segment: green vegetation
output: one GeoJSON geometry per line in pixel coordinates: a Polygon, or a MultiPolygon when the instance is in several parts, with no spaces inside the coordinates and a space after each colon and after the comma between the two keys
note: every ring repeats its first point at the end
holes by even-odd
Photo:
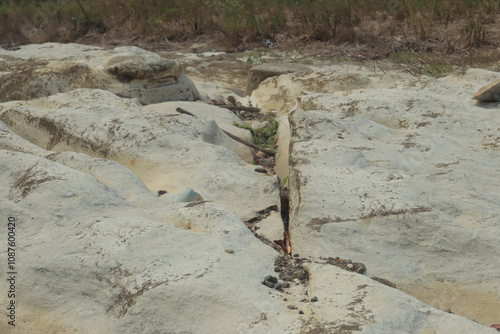
{"type": "Polygon", "coordinates": [[[266,148],[274,149],[275,137],[278,127],[278,122],[274,118],[270,118],[269,121],[270,125],[266,127],[258,129],[253,129],[251,126],[238,124],[239,123],[234,123],[233,125],[241,128],[249,130],[252,134],[257,145],[266,148]]]}
{"type": "Polygon", "coordinates": [[[162,40],[166,38],[180,40],[203,34],[219,34],[235,46],[245,42],[260,41],[264,38],[274,39],[277,35],[300,38],[306,41],[319,40],[339,43],[371,40],[379,34],[369,24],[374,23],[392,35],[415,36],[422,40],[430,38],[438,27],[443,27],[455,36],[461,35],[461,45],[465,47],[477,47],[487,42],[489,30],[499,12],[500,0],[308,0],[100,0],[2,0],[0,4],[0,37],[12,40],[22,36],[43,41],[71,41],[86,34],[90,30],[101,32],[113,28],[132,35],[148,36],[162,40]]]}
{"type": "Polygon", "coordinates": [[[286,184],[288,180],[288,174],[280,183],[280,187],[284,187],[286,184]]]}

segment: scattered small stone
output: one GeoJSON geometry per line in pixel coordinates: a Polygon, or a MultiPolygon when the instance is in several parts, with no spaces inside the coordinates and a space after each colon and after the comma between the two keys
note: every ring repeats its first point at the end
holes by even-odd
{"type": "Polygon", "coordinates": [[[316,296],[315,296],[311,298],[311,302],[317,302],[318,301],[318,297],[316,296]]]}
{"type": "Polygon", "coordinates": [[[330,257],[326,258],[319,258],[322,260],[326,260],[326,263],[334,265],[346,270],[359,273],[360,274],[364,274],[366,271],[366,266],[362,263],[358,262],[354,262],[354,263],[350,260],[341,259],[338,257],[334,258],[330,257]]]}
{"type": "Polygon", "coordinates": [[[266,280],[273,283],[277,283],[278,281],[278,279],[276,277],[269,275],[265,278],[267,278],[266,280]]]}
{"type": "Polygon", "coordinates": [[[262,173],[267,173],[267,170],[264,168],[257,168],[253,171],[257,172],[262,173]]]}
{"type": "Polygon", "coordinates": [[[293,310],[298,309],[295,305],[288,305],[287,308],[293,310]]]}
{"type": "Polygon", "coordinates": [[[292,282],[298,279],[303,284],[308,280],[309,276],[308,272],[302,265],[303,261],[299,259],[284,255],[276,259],[274,264],[275,268],[279,268],[279,278],[286,283],[287,282],[292,282]]]}
{"type": "Polygon", "coordinates": [[[234,253],[234,250],[231,248],[226,248],[225,251],[227,253],[234,253]]]}
{"type": "Polygon", "coordinates": [[[163,195],[168,193],[167,192],[166,190],[159,190],[158,193],[158,197],[163,195]]]}
{"type": "Polygon", "coordinates": [[[299,254],[294,254],[294,257],[299,257],[299,254]]]}
{"type": "Polygon", "coordinates": [[[290,283],[288,282],[284,282],[283,284],[283,288],[289,288],[290,287],[290,283]]]}
{"type": "Polygon", "coordinates": [[[278,279],[276,277],[269,275],[267,275],[262,282],[263,285],[265,285],[270,288],[276,288],[276,284],[278,283],[278,279]]]}
{"type": "Polygon", "coordinates": [[[299,310],[299,314],[303,314],[305,313],[301,310],[299,310]]]}
{"type": "Polygon", "coordinates": [[[299,280],[306,280],[308,278],[308,274],[306,270],[300,270],[298,276],[299,280]]]}
{"type": "Polygon", "coordinates": [[[274,287],[276,290],[280,290],[282,288],[282,284],[280,283],[276,283],[274,286],[274,287]]]}
{"type": "Polygon", "coordinates": [[[356,263],[353,263],[354,269],[354,271],[360,274],[364,274],[366,271],[366,266],[362,263],[358,262],[354,262],[356,263]]]}
{"type": "Polygon", "coordinates": [[[274,288],[275,286],[275,284],[269,281],[264,281],[264,285],[265,285],[270,288],[274,288]]]}
{"type": "Polygon", "coordinates": [[[278,274],[281,270],[281,268],[277,266],[274,268],[275,273],[276,271],[278,274]]]}

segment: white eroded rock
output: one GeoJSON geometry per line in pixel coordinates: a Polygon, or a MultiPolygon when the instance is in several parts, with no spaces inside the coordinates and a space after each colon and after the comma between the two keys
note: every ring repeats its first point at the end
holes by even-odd
{"type": "MultiPolygon", "coordinates": [[[[158,110],[164,113],[178,114],[175,110],[179,107],[195,115],[196,117],[204,119],[213,119],[217,123],[218,127],[234,135],[251,143],[254,143],[254,139],[250,131],[236,126],[233,124],[245,125],[245,123],[231,111],[227,109],[203,103],[176,101],[150,105],[144,107],[145,110],[158,110]]],[[[232,150],[241,158],[245,161],[253,164],[255,156],[254,151],[249,147],[235,141],[229,142],[231,150],[232,150]]]]}
{"type": "Polygon", "coordinates": [[[139,98],[143,103],[154,103],[183,100],[191,101],[200,99],[199,93],[191,80],[186,77],[179,63],[136,47],[118,47],[113,50],[106,50],[94,47],[70,44],[47,43],[42,45],[29,45],[20,47],[17,51],[0,50],[0,101],[19,100],[24,100],[47,96],[80,88],[94,88],[103,89],[123,96],[139,98]]]}
{"type": "Polygon", "coordinates": [[[207,110],[206,117],[193,117],[175,112],[172,103],[163,108],[161,104],[143,107],[136,100],[120,98],[106,91],[83,89],[22,103],[8,103],[0,106],[0,118],[11,130],[39,147],[53,151],[73,151],[113,160],[131,169],[154,192],[165,190],[169,193],[179,193],[188,188],[195,189],[204,199],[224,204],[240,214],[245,214],[250,207],[278,204],[278,178],[254,172],[255,167],[242,161],[234,152],[238,153],[252,161],[247,147],[234,141],[221,131],[214,120],[208,117],[214,114],[214,110],[227,118],[230,111],[194,103],[190,110],[202,113],[207,110]]]}
{"type": "Polygon", "coordinates": [[[340,91],[348,91],[354,89],[360,89],[369,86],[371,82],[369,77],[365,75],[356,73],[337,73],[333,71],[309,71],[296,74],[284,74],[277,77],[272,77],[265,80],[252,92],[251,97],[252,104],[259,107],[263,113],[273,112],[281,116],[292,110],[296,104],[297,97],[307,92],[313,92],[322,93],[340,91]]]}
{"type": "MultiPolygon", "coordinates": [[[[256,239],[234,213],[215,203],[205,203],[201,206],[190,207],[185,203],[167,205],[160,199],[152,196],[147,209],[136,208],[120,196],[120,192],[89,175],[49,160],[22,153],[1,150],[0,154],[1,210],[4,217],[16,217],[18,241],[17,255],[19,268],[24,273],[17,282],[17,302],[24,307],[18,309],[17,325],[26,333],[56,332],[107,333],[131,332],[152,333],[168,328],[170,333],[193,332],[230,332],[234,330],[257,333],[272,327],[275,317],[281,310],[281,304],[269,297],[267,288],[260,284],[260,279],[272,270],[272,260],[276,253],[256,239]],[[175,227],[168,214],[176,219],[192,220],[205,227],[205,232],[199,233],[175,227]],[[234,254],[226,254],[224,248],[234,248],[234,254]],[[268,314],[268,320],[261,319],[262,314],[268,314]]],[[[7,291],[6,271],[0,271],[0,289],[7,291]]],[[[123,188],[128,182],[136,183],[132,175],[122,178],[123,188]]],[[[143,187],[143,196],[149,196],[149,191],[143,187]]],[[[1,321],[2,333],[8,325],[1,321]]],[[[136,196],[141,196],[141,191],[136,186],[136,196]]]]}
{"type": "Polygon", "coordinates": [[[487,325],[498,322],[500,299],[494,282],[500,279],[500,262],[493,254],[500,254],[500,230],[498,226],[500,215],[500,152],[499,121],[497,109],[483,107],[470,100],[471,91],[454,85],[449,81],[424,78],[401,81],[391,86],[325,94],[309,94],[298,97],[298,109],[289,115],[292,135],[289,184],[291,203],[290,234],[294,251],[303,255],[340,257],[365,263],[369,276],[379,276],[395,283],[403,290],[429,304],[467,317],[487,325]]]}
{"type": "Polygon", "coordinates": [[[321,328],[324,333],[367,333],[371,334],[386,333],[423,333],[427,329],[431,328],[437,333],[494,333],[492,329],[454,315],[439,311],[426,305],[414,298],[404,294],[397,290],[378,283],[365,276],[346,271],[331,265],[322,265],[314,263],[305,266],[309,269],[310,279],[307,299],[317,296],[319,301],[306,303],[304,312],[315,316],[305,321],[302,329],[303,333],[314,333],[315,329],[321,328]]]}
{"type": "MultiPolygon", "coordinates": [[[[114,162],[69,152],[63,152],[50,155],[51,160],[20,152],[0,150],[0,211],[7,217],[16,217],[17,264],[23,273],[16,282],[16,300],[18,304],[16,326],[23,333],[77,332],[82,333],[121,333],[125,332],[156,333],[168,328],[169,333],[301,333],[306,333],[312,328],[325,331],[337,325],[347,324],[366,333],[373,333],[372,326],[393,332],[402,328],[416,330],[423,328],[452,328],[454,333],[489,333],[488,329],[462,318],[436,311],[394,289],[389,289],[364,277],[321,265],[311,266],[311,293],[317,293],[320,301],[314,307],[326,306],[319,311],[320,317],[290,311],[286,305],[299,300],[283,300],[278,292],[260,284],[261,280],[273,270],[273,261],[277,253],[254,237],[238,216],[221,205],[205,202],[167,204],[148,190],[133,173],[114,162]],[[355,319],[349,314],[340,320],[337,315],[346,313],[344,305],[351,306],[353,298],[358,298],[353,310],[360,318],[355,319]],[[147,199],[147,205],[138,205],[137,198],[147,199]],[[358,292],[352,289],[352,282],[358,286],[358,292]],[[402,324],[400,319],[412,320],[402,324]]],[[[0,289],[7,292],[8,284],[6,271],[0,271],[0,289]]],[[[0,324],[2,332],[7,331],[7,323],[3,320],[0,324]]]]}
{"type": "Polygon", "coordinates": [[[285,64],[267,63],[263,63],[265,64],[258,65],[251,68],[248,74],[246,88],[245,92],[245,96],[251,95],[252,92],[259,86],[261,82],[268,78],[290,73],[305,72],[310,70],[310,68],[304,65],[300,64],[285,64]]]}

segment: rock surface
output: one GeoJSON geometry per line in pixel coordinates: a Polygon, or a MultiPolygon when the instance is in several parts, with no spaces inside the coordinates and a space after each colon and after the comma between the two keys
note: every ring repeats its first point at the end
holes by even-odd
{"type": "Polygon", "coordinates": [[[254,90],[257,89],[261,82],[270,77],[275,77],[280,75],[293,73],[304,72],[310,70],[310,68],[304,65],[298,64],[280,64],[266,63],[264,64],[258,65],[251,68],[248,74],[246,88],[245,92],[245,96],[251,95],[254,90]]]}
{"type": "Polygon", "coordinates": [[[336,68],[323,68],[295,74],[285,74],[275,77],[271,77],[263,81],[256,90],[253,91],[250,98],[253,105],[261,107],[261,112],[266,113],[272,112],[281,116],[294,109],[296,105],[298,96],[311,92],[316,93],[332,93],[338,91],[347,91],[365,88],[381,84],[371,80],[365,73],[360,72],[359,68],[352,66],[346,71],[338,72],[336,68]]]}
{"type": "MultiPolygon", "coordinates": [[[[366,263],[368,271],[405,276],[415,264],[435,271],[435,277],[457,275],[460,284],[461,271],[449,271],[453,261],[465,265],[461,252],[470,252],[469,259],[481,264],[470,277],[483,280],[470,285],[476,293],[496,278],[495,235],[496,183],[487,174],[493,170],[496,148],[470,140],[475,129],[485,130],[483,118],[491,117],[493,109],[478,110],[472,103],[465,112],[458,98],[443,99],[438,93],[458,88],[436,80],[421,81],[398,74],[382,79],[363,74],[372,84],[388,88],[398,80],[404,83],[393,99],[404,99],[403,89],[410,95],[427,85],[432,94],[415,103],[415,112],[441,100],[454,111],[436,117],[442,124],[415,126],[408,111],[408,128],[398,129],[376,124],[375,118],[396,125],[393,115],[366,109],[366,115],[342,119],[342,107],[335,106],[331,112],[308,110],[305,105],[326,105],[332,101],[321,93],[300,97],[301,108],[289,116],[291,132],[281,127],[280,146],[291,140],[290,150],[280,150],[281,159],[291,154],[290,182],[292,201],[292,247],[301,257],[283,257],[252,234],[240,217],[249,212],[264,212],[279,205],[278,178],[255,172],[255,166],[244,162],[244,152],[219,129],[236,130],[232,122],[242,122],[226,110],[191,102],[170,102],[142,106],[138,99],[122,98],[100,89],[79,89],[29,101],[13,101],[0,104],[0,210],[3,220],[16,217],[16,255],[18,268],[16,333],[269,333],[493,333],[497,331],[458,316],[437,310],[396,289],[392,289],[365,276],[338,268],[333,261],[308,256],[337,250],[331,240],[339,241],[354,261],[360,261],[366,244],[373,245],[370,251],[386,261],[366,263]],[[458,164],[447,164],[452,152],[436,149],[410,152],[412,165],[394,163],[383,155],[426,145],[426,140],[412,145],[404,143],[427,137],[426,126],[438,135],[444,126],[451,139],[435,141],[469,157],[458,164]],[[418,155],[436,151],[428,170],[438,170],[435,179],[420,186],[418,155]],[[425,200],[432,211],[401,213],[396,205],[388,215],[364,217],[365,213],[374,214],[385,204],[398,201],[403,211],[425,200]],[[204,201],[175,202],[184,189],[195,189],[204,201]],[[359,146],[360,140],[375,156],[362,157],[349,151],[359,146]],[[364,206],[355,204],[356,185],[368,194],[364,206]],[[325,233],[337,225],[343,227],[341,240],[325,233]],[[436,251],[432,264],[419,257],[424,250],[436,251]],[[336,223],[321,221],[325,213],[347,219],[336,223]],[[280,276],[271,289],[261,283],[266,276],[280,276]],[[385,182],[387,187],[379,186],[378,173],[398,176],[385,182]],[[373,236],[366,234],[356,217],[372,225],[373,236]],[[405,247],[416,253],[404,263],[396,262],[406,254],[405,247]],[[177,106],[192,112],[196,117],[176,113],[177,106]],[[476,215],[489,213],[492,217],[475,223],[476,215]],[[419,130],[418,137],[407,138],[406,133],[419,130]],[[438,184],[443,186],[440,196],[433,194],[438,184]],[[448,203],[456,183],[455,202],[448,203]],[[457,140],[459,131],[467,135],[463,141],[457,140]],[[489,201],[478,189],[488,189],[489,201]],[[429,188],[424,197],[416,191],[429,188]],[[342,196],[330,196],[338,188],[342,196]],[[402,226],[395,216],[411,227],[402,226]],[[452,170],[465,165],[468,170],[452,170]],[[469,245],[463,241],[472,234],[469,245]],[[418,241],[422,251],[412,245],[418,241]],[[351,140],[353,145],[338,145],[351,140]],[[416,216],[424,222],[410,220],[416,216]]],[[[31,53],[45,56],[49,63],[57,62],[66,46],[25,46],[17,58],[28,59],[31,53]]],[[[279,214],[275,212],[255,225],[271,223],[267,232],[270,237],[279,234],[279,214]]],[[[99,59],[103,49],[72,45],[74,59],[88,53],[99,59]]],[[[125,61],[116,73],[137,76],[144,68],[125,61]]],[[[415,286],[434,292],[431,279],[416,269],[412,273],[425,283],[415,286]]],[[[0,269],[0,291],[8,291],[7,271],[0,269]]],[[[370,94],[370,101],[380,101],[386,89],[370,94]]],[[[4,319],[0,323],[1,334],[13,330],[4,319]]],[[[2,247],[0,258],[7,264],[6,247],[2,247]]],[[[464,100],[469,90],[457,89],[464,100]]],[[[280,174],[285,174],[286,166],[281,163],[280,174]]]]}
{"type": "Polygon", "coordinates": [[[383,84],[389,78],[379,77],[367,72],[362,82],[382,82],[376,89],[366,85],[355,90],[299,95],[297,110],[289,114],[291,129],[289,189],[291,201],[290,235],[294,252],[309,256],[337,256],[365,263],[368,275],[388,279],[404,291],[431,305],[469,318],[487,325],[495,323],[500,311],[500,297],[495,284],[500,278],[500,262],[494,254],[500,254],[500,231],[498,227],[500,216],[500,152],[499,121],[497,108],[482,105],[470,100],[471,91],[453,84],[449,81],[399,75],[399,80],[390,85],[383,84]]]}
{"type": "MultiPolygon", "coordinates": [[[[252,333],[300,333],[327,332],[332,328],[351,328],[363,333],[374,333],[372,326],[385,329],[419,330],[423,328],[448,328],[456,333],[485,333],[494,331],[464,319],[435,310],[395,289],[390,289],[359,275],[321,266],[312,266],[312,290],[329,304],[303,305],[304,317],[299,318],[295,312],[286,308],[290,301],[281,300],[279,291],[269,294],[269,288],[260,284],[262,279],[270,273],[276,253],[256,239],[233,212],[218,204],[206,203],[194,206],[184,203],[166,204],[144,187],[136,176],[118,163],[72,152],[66,162],[79,168],[73,168],[46,158],[14,151],[0,150],[1,213],[16,218],[19,247],[17,252],[22,275],[16,286],[19,306],[16,327],[18,333],[114,333],[127,332],[156,333],[168,328],[170,333],[225,333],[231,332],[252,333]],[[352,292],[353,282],[366,291],[352,292]],[[143,203],[128,199],[131,193],[143,203]],[[390,301],[400,313],[391,312],[390,301]],[[345,310],[349,305],[356,305],[352,312],[345,310]]],[[[297,287],[288,297],[298,305],[301,288],[297,287]]],[[[6,272],[0,271],[0,289],[7,290],[6,272]]],[[[10,331],[3,320],[0,324],[1,333],[10,331]]]]}
{"type": "Polygon", "coordinates": [[[496,81],[483,87],[471,97],[473,99],[485,102],[500,102],[500,81],[496,81]]]}
{"type": "Polygon", "coordinates": [[[180,100],[193,101],[201,98],[194,84],[184,73],[179,63],[163,58],[156,54],[134,47],[118,47],[113,50],[106,50],[86,45],[47,43],[40,46],[29,45],[23,46],[18,51],[8,51],[0,48],[0,101],[32,99],[69,91],[79,88],[93,88],[104,89],[123,96],[139,98],[143,103],[155,103],[180,100]]]}
{"type": "MultiPolygon", "coordinates": [[[[45,98],[18,103],[12,102],[0,106],[0,119],[20,136],[42,148],[54,151],[73,151],[113,160],[131,169],[154,192],[165,190],[169,193],[179,193],[188,188],[195,189],[204,199],[224,204],[240,214],[246,214],[249,207],[277,204],[279,184],[276,177],[268,176],[254,171],[255,167],[241,160],[234,152],[241,153],[252,161],[250,150],[245,146],[236,142],[223,133],[213,119],[208,117],[195,118],[175,112],[172,103],[141,106],[137,100],[120,98],[111,93],[101,90],[79,89],[66,93],[53,95],[45,98]],[[245,195],[235,197],[233,193],[240,193],[245,195]]],[[[231,112],[212,106],[197,108],[202,104],[192,103],[190,110],[201,112],[207,111],[206,115],[212,115],[210,111],[223,115],[231,112]]],[[[161,196],[167,200],[171,196],[161,196]]]]}

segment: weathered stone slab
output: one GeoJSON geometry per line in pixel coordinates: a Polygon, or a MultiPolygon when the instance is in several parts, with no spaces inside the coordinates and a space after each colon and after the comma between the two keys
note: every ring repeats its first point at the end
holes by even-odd
{"type": "Polygon", "coordinates": [[[268,78],[286,74],[303,72],[311,70],[309,67],[301,64],[284,64],[267,63],[255,66],[250,69],[247,79],[247,83],[245,92],[245,96],[251,95],[254,90],[259,86],[261,82],[268,78]]]}
{"type": "Polygon", "coordinates": [[[496,81],[481,88],[472,96],[472,99],[481,101],[486,102],[500,102],[500,81],[496,81]]]}
{"type": "MultiPolygon", "coordinates": [[[[216,203],[167,203],[148,190],[134,174],[116,162],[71,152],[52,153],[48,159],[30,154],[0,149],[0,211],[7,217],[15,217],[19,245],[16,252],[23,275],[16,283],[16,302],[22,306],[18,310],[15,326],[25,333],[77,332],[86,333],[117,333],[124,332],[157,333],[168,329],[169,333],[229,333],[235,331],[246,333],[307,333],[313,330],[327,332],[333,328],[353,328],[362,333],[373,333],[374,326],[388,332],[417,331],[424,328],[449,329],[454,333],[494,333],[494,331],[462,318],[433,309],[395,289],[390,289],[363,276],[341,270],[329,265],[316,264],[308,266],[311,279],[309,296],[318,295],[318,303],[303,303],[304,291],[302,286],[291,287],[285,301],[282,292],[271,290],[259,282],[273,271],[273,262],[277,253],[254,237],[235,213],[216,203]],[[304,315],[287,307],[291,303],[299,305],[304,315]],[[53,282],[58,282],[56,297],[53,282]]],[[[8,291],[6,271],[0,271],[0,289],[8,291]]],[[[2,332],[9,330],[4,320],[0,325],[2,332]]]]}
{"type": "MultiPolygon", "coordinates": [[[[320,93],[299,96],[297,110],[289,114],[291,129],[289,190],[291,201],[290,235],[293,251],[305,256],[341,257],[366,264],[367,275],[386,278],[408,293],[433,306],[459,314],[487,325],[498,322],[500,300],[493,281],[500,279],[500,263],[490,255],[500,253],[499,237],[500,197],[499,171],[500,157],[499,120],[496,110],[483,108],[469,100],[470,91],[447,82],[430,78],[403,80],[392,86],[328,94],[320,93]],[[471,263],[482,263],[487,258],[489,265],[472,270],[471,263]]],[[[371,76],[370,81],[377,82],[378,78],[371,76]]]]}
{"type": "Polygon", "coordinates": [[[67,44],[48,43],[41,45],[33,45],[23,46],[17,51],[0,50],[0,101],[19,100],[25,100],[43,97],[80,88],[95,88],[107,90],[121,96],[138,98],[144,103],[156,103],[168,101],[193,101],[201,98],[194,84],[184,73],[179,63],[173,60],[165,59],[154,53],[148,52],[136,47],[118,47],[113,50],[106,50],[95,47],[67,44]]]}
{"type": "Polygon", "coordinates": [[[190,109],[200,114],[197,118],[176,113],[172,103],[143,106],[135,99],[123,99],[109,92],[101,90],[80,89],[70,92],[30,101],[0,105],[0,119],[15,133],[41,148],[56,152],[72,151],[113,160],[131,169],[155,193],[162,190],[172,193],[179,193],[191,187],[206,200],[222,203],[241,214],[246,213],[250,207],[278,204],[278,178],[254,172],[255,166],[243,161],[235,152],[252,161],[251,154],[247,147],[231,139],[222,132],[211,116],[218,117],[222,120],[236,117],[230,111],[215,107],[194,103],[190,109]]]}

